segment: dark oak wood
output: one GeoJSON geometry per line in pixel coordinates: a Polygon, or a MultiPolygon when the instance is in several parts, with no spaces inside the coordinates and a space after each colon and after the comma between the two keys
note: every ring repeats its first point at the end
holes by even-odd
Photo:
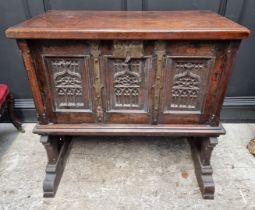
{"type": "Polygon", "coordinates": [[[28,39],[88,39],[143,39],[189,39],[241,39],[248,36],[249,30],[215,13],[208,11],[100,11],[50,11],[45,14],[37,16],[18,25],[8,29],[6,32],[7,37],[11,38],[28,39]]]}
{"type": "Polygon", "coordinates": [[[134,124],[67,124],[41,125],[37,124],[32,132],[42,135],[50,134],[53,135],[58,135],[62,134],[67,135],[101,136],[114,136],[118,135],[125,136],[217,136],[225,134],[225,130],[221,125],[214,127],[207,125],[189,125],[185,124],[173,125],[162,124],[158,125],[134,124]]]}
{"type": "Polygon", "coordinates": [[[190,138],[189,141],[191,146],[192,156],[194,161],[195,171],[195,172],[197,179],[202,195],[204,199],[214,199],[215,186],[212,178],[213,170],[210,163],[211,156],[213,149],[216,145],[218,141],[216,137],[206,137],[204,138],[190,138]]]}
{"type": "Polygon", "coordinates": [[[30,49],[29,48],[26,40],[19,40],[17,43],[22,55],[23,61],[25,67],[29,82],[31,90],[32,90],[32,94],[35,105],[36,110],[37,114],[38,121],[42,124],[47,124],[48,122],[47,115],[46,117],[45,107],[43,103],[42,95],[41,94],[41,90],[38,83],[38,78],[35,71],[34,66],[34,64],[30,53],[30,49]]]}
{"type": "Polygon", "coordinates": [[[41,142],[44,146],[46,150],[48,158],[48,163],[46,167],[46,176],[43,183],[44,197],[54,197],[64,170],[65,165],[71,145],[72,141],[70,136],[60,136],[45,135],[41,136],[41,142]]]}
{"type": "Polygon", "coordinates": [[[77,135],[82,136],[103,135],[114,136],[118,135],[127,136],[186,136],[190,139],[196,174],[203,198],[212,199],[214,195],[214,185],[212,179],[212,169],[210,165],[211,152],[217,141],[219,135],[225,134],[225,130],[220,123],[220,113],[234,58],[242,38],[249,36],[249,30],[223,17],[208,11],[158,12],[120,12],[50,11],[10,28],[6,32],[8,37],[17,39],[18,45],[21,51],[32,91],[38,116],[38,123],[32,132],[42,135],[42,141],[47,151],[49,162],[46,169],[46,177],[44,183],[44,195],[48,197],[54,196],[64,168],[64,163],[67,157],[70,141],[68,137],[77,135]]]}

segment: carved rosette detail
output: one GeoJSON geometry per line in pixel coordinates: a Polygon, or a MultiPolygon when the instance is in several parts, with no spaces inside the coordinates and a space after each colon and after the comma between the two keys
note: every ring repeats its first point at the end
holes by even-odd
{"type": "Polygon", "coordinates": [[[51,61],[51,64],[53,72],[53,77],[56,95],[56,104],[58,108],[79,108],[84,106],[83,97],[82,83],[81,79],[80,66],[79,61],[78,61],[74,59],[55,59],[51,61]]]}
{"type": "Polygon", "coordinates": [[[114,66],[115,66],[114,83],[115,107],[138,107],[139,105],[140,85],[141,80],[139,74],[130,70],[133,69],[133,70],[137,68],[137,63],[128,63],[130,64],[124,63],[115,63],[114,66]]]}

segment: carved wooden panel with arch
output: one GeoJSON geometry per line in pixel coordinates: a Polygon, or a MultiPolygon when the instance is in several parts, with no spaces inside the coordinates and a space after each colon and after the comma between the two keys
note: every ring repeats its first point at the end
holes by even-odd
{"type": "Polygon", "coordinates": [[[90,52],[90,46],[88,42],[82,41],[71,40],[67,42],[60,40],[41,40],[34,43],[32,51],[33,51],[35,60],[36,72],[37,76],[40,77],[39,83],[41,87],[44,105],[47,111],[47,115],[51,122],[56,123],[61,123],[70,120],[70,123],[87,123],[96,122],[95,92],[93,87],[94,83],[93,58],[90,52]]]}
{"type": "Polygon", "coordinates": [[[109,59],[109,69],[111,72],[111,78],[112,84],[109,83],[107,90],[109,94],[109,102],[107,108],[108,111],[126,111],[132,110],[143,111],[141,112],[147,111],[148,102],[148,96],[146,96],[146,91],[148,95],[148,88],[144,88],[149,84],[144,83],[148,77],[147,67],[148,63],[145,59],[131,59],[127,64],[124,59],[109,59]]]}
{"type": "Polygon", "coordinates": [[[155,68],[155,56],[152,55],[153,51],[151,47],[147,50],[142,41],[123,41],[117,42],[116,40],[111,47],[112,51],[107,54],[102,55],[103,59],[103,63],[102,74],[104,78],[104,99],[105,121],[116,123],[120,123],[124,120],[128,123],[150,123],[151,119],[152,93],[152,87],[154,80],[154,73],[153,68],[155,68]]]}
{"type": "Polygon", "coordinates": [[[83,111],[87,111],[91,110],[91,94],[89,90],[89,72],[85,70],[89,63],[89,56],[68,57],[64,57],[58,56],[57,57],[51,56],[44,56],[45,65],[50,77],[49,81],[52,91],[54,95],[53,99],[54,101],[54,108],[56,112],[63,112],[67,111],[70,112],[83,111]]]}
{"type": "Polygon", "coordinates": [[[207,81],[209,71],[211,67],[212,57],[186,57],[184,56],[180,57],[168,56],[166,60],[167,76],[165,79],[164,88],[164,94],[166,98],[167,103],[164,104],[164,113],[175,112],[179,113],[189,111],[192,115],[192,112],[197,113],[201,113],[201,110],[205,93],[207,89],[207,81]]]}
{"type": "Polygon", "coordinates": [[[159,122],[164,123],[174,123],[178,122],[183,118],[187,119],[187,122],[193,123],[197,123],[201,120],[204,113],[204,106],[207,96],[208,96],[209,80],[210,73],[215,61],[215,57],[213,54],[213,50],[209,50],[203,55],[185,55],[184,51],[183,55],[167,55],[166,58],[164,71],[162,79],[162,87],[161,96],[159,122]]]}
{"type": "MultiPolygon", "coordinates": [[[[106,66],[105,64],[107,78],[105,81],[105,98],[106,102],[105,105],[106,113],[108,113],[108,116],[113,115],[119,113],[123,116],[132,114],[139,115],[148,115],[147,119],[150,120],[149,116],[150,100],[150,93],[152,84],[150,76],[149,71],[152,67],[152,57],[133,58],[126,62],[124,58],[117,58],[111,57],[106,56],[105,58],[106,66]]],[[[119,119],[115,118],[115,120],[119,119]]]]}
{"type": "Polygon", "coordinates": [[[48,71],[51,71],[52,76],[51,78],[52,88],[54,92],[55,98],[54,96],[55,102],[54,104],[56,109],[60,111],[63,109],[71,108],[75,109],[79,109],[84,108],[84,103],[82,99],[83,93],[81,84],[81,80],[80,65],[78,61],[73,59],[59,58],[46,58],[45,60],[48,71]]]}

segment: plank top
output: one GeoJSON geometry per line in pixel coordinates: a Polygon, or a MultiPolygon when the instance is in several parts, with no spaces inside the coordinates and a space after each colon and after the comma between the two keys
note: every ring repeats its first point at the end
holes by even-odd
{"type": "Polygon", "coordinates": [[[186,39],[190,40],[201,39],[241,39],[249,36],[250,31],[246,28],[224,17],[209,11],[48,11],[46,13],[36,16],[13,27],[8,28],[5,35],[9,38],[24,39],[158,39],[164,40],[169,39],[186,39]]]}

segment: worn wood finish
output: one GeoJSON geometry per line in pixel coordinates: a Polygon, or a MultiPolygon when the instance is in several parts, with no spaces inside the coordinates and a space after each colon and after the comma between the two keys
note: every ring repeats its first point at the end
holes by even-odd
{"type": "Polygon", "coordinates": [[[190,138],[189,141],[191,146],[192,156],[194,161],[195,171],[195,172],[201,192],[204,199],[214,199],[215,186],[212,178],[213,170],[210,163],[211,155],[214,148],[218,142],[217,138],[215,137],[207,137],[203,138],[190,138]]]}
{"type": "Polygon", "coordinates": [[[46,176],[43,183],[44,197],[54,197],[64,170],[65,165],[71,145],[71,138],[69,135],[68,137],[64,136],[51,136],[45,135],[41,136],[41,142],[44,146],[46,150],[48,158],[48,163],[46,167],[46,176]]]}
{"type": "Polygon", "coordinates": [[[45,125],[41,125],[37,124],[32,132],[42,135],[49,134],[54,135],[58,135],[62,134],[67,135],[77,135],[92,136],[90,135],[99,136],[101,135],[104,136],[106,135],[111,136],[119,135],[124,136],[218,136],[226,133],[221,124],[219,126],[213,127],[206,125],[184,125],[186,124],[172,125],[163,124],[157,125],[135,124],[63,124],[45,125]]]}
{"type": "Polygon", "coordinates": [[[69,136],[114,135],[131,136],[186,136],[190,139],[196,174],[202,194],[204,199],[212,199],[214,194],[214,185],[212,179],[212,169],[210,165],[211,152],[217,141],[217,137],[226,132],[220,123],[220,112],[231,71],[232,64],[241,40],[249,35],[249,30],[218,15],[207,11],[165,12],[120,12],[50,11],[9,29],[6,33],[8,37],[17,38],[23,57],[39,118],[39,124],[35,127],[33,132],[42,135],[42,142],[45,146],[49,161],[46,171],[46,178],[44,182],[44,196],[54,196],[63,170],[69,144],[69,140],[59,141],[69,136]]]}
{"type": "Polygon", "coordinates": [[[45,107],[43,103],[42,95],[41,94],[41,90],[38,83],[38,80],[35,69],[34,68],[34,64],[30,53],[30,49],[29,48],[26,40],[18,40],[17,43],[22,55],[23,61],[28,78],[31,90],[32,90],[32,94],[35,105],[36,108],[38,121],[42,124],[47,124],[48,122],[47,116],[45,111],[45,107]]]}
{"type": "Polygon", "coordinates": [[[105,41],[102,45],[103,49],[101,54],[103,67],[101,69],[101,74],[104,82],[103,85],[103,96],[105,115],[104,122],[111,123],[121,123],[125,121],[127,123],[150,123],[151,119],[152,99],[151,97],[152,93],[152,86],[154,81],[155,73],[153,70],[156,61],[153,52],[153,43],[140,41],[127,41],[111,42],[105,41]]]}
{"type": "Polygon", "coordinates": [[[34,61],[34,73],[38,78],[37,82],[40,90],[40,94],[44,95],[44,110],[46,108],[49,121],[55,123],[64,123],[68,121],[72,123],[91,122],[95,122],[96,117],[95,104],[95,93],[92,82],[94,79],[94,74],[92,66],[92,56],[90,53],[89,42],[73,41],[65,42],[56,40],[51,42],[44,40],[29,40],[28,42],[33,55],[32,58],[34,61]]]}
{"type": "Polygon", "coordinates": [[[205,123],[216,127],[219,123],[219,112],[223,98],[225,84],[229,77],[230,69],[239,41],[135,41],[98,41],[95,51],[95,41],[79,40],[62,41],[58,40],[29,40],[28,44],[31,50],[34,63],[34,70],[39,82],[38,86],[44,96],[46,113],[51,123],[90,123],[94,122],[115,123],[158,124],[192,124],[205,123]],[[118,53],[123,50],[123,54],[118,53]],[[67,79],[70,84],[66,84],[67,79]],[[188,90],[185,86],[189,86],[188,90]]]}
{"type": "Polygon", "coordinates": [[[45,14],[37,16],[18,25],[8,29],[6,32],[7,37],[11,38],[28,39],[115,39],[177,39],[181,40],[186,39],[190,40],[193,39],[241,39],[248,36],[249,30],[215,13],[208,11],[122,11],[104,11],[100,12],[96,11],[50,11],[45,14]]]}

